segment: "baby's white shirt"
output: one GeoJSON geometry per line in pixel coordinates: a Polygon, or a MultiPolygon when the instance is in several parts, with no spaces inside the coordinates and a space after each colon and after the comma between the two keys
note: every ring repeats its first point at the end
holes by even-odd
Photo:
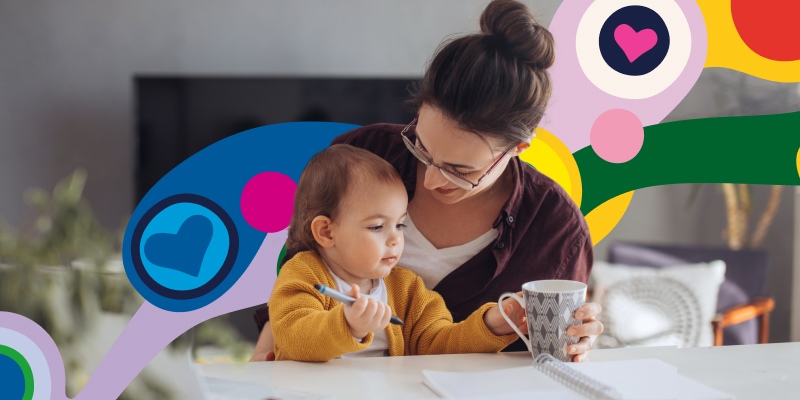
{"type": "MultiPolygon", "coordinates": [[[[341,356],[341,358],[372,357],[389,355],[388,338],[385,329],[378,332],[374,332],[373,340],[369,347],[366,349],[351,353],[347,353],[341,356]]],[[[373,282],[373,287],[369,294],[362,293],[359,295],[370,297],[378,301],[388,304],[388,297],[386,285],[383,279],[375,279],[373,282]]],[[[350,292],[351,286],[335,274],[329,269],[336,283],[337,290],[346,294],[350,292]]]]}

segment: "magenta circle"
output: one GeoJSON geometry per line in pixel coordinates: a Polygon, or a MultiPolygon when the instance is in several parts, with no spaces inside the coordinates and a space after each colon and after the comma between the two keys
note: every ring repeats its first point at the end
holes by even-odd
{"type": "Polygon", "coordinates": [[[286,175],[275,172],[264,172],[256,175],[248,181],[242,191],[240,202],[240,206],[243,217],[252,227],[260,231],[271,233],[278,232],[288,227],[292,215],[296,183],[286,175]]]}

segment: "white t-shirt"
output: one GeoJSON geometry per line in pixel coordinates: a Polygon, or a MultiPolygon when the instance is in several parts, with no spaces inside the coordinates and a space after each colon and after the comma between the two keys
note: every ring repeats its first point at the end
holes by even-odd
{"type": "Polygon", "coordinates": [[[410,213],[405,220],[406,227],[404,231],[405,241],[404,251],[398,263],[399,266],[406,268],[421,276],[425,285],[429,290],[434,287],[451,272],[465,263],[490,244],[498,237],[499,233],[497,229],[491,229],[472,241],[462,245],[438,249],[423,236],[412,222],[410,213]]]}
{"type": "MultiPolygon", "coordinates": [[[[341,358],[372,357],[389,355],[388,344],[388,339],[385,329],[374,333],[373,341],[367,349],[351,353],[347,353],[341,356],[341,358]]],[[[388,296],[386,286],[383,279],[375,279],[373,282],[373,287],[369,294],[361,293],[362,296],[366,296],[388,304],[388,296]]],[[[351,286],[335,274],[329,269],[336,283],[337,290],[346,294],[351,290],[351,286]]]]}

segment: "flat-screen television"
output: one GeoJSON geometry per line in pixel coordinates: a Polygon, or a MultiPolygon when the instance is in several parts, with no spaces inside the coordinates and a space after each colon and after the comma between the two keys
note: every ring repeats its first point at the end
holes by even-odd
{"type": "Polygon", "coordinates": [[[413,117],[412,112],[404,104],[412,84],[418,78],[312,78],[290,77],[204,77],[138,76],[134,78],[135,92],[135,114],[137,149],[136,166],[136,205],[158,180],[181,162],[205,147],[226,137],[248,129],[275,123],[297,121],[321,121],[350,123],[362,125],[380,122],[407,124],[413,117]]]}

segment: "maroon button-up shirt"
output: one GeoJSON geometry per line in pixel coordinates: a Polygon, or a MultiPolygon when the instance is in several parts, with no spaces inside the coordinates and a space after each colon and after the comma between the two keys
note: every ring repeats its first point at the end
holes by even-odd
{"type": "MultiPolygon", "coordinates": [[[[441,294],[455,321],[462,321],[485,302],[496,301],[503,292],[518,292],[525,282],[549,279],[563,279],[587,282],[593,262],[593,250],[588,228],[581,212],[561,186],[515,156],[509,163],[515,184],[513,192],[495,221],[494,226],[499,232],[497,239],[468,261],[453,271],[437,284],[434,290],[441,294]]],[[[404,146],[400,133],[404,126],[391,124],[375,124],[356,129],[337,137],[331,144],[344,143],[368,150],[382,157],[396,168],[402,177],[410,200],[414,195],[416,184],[416,169],[418,161],[404,146]]],[[[525,345],[518,341],[506,350],[525,350],[525,345]]]]}

